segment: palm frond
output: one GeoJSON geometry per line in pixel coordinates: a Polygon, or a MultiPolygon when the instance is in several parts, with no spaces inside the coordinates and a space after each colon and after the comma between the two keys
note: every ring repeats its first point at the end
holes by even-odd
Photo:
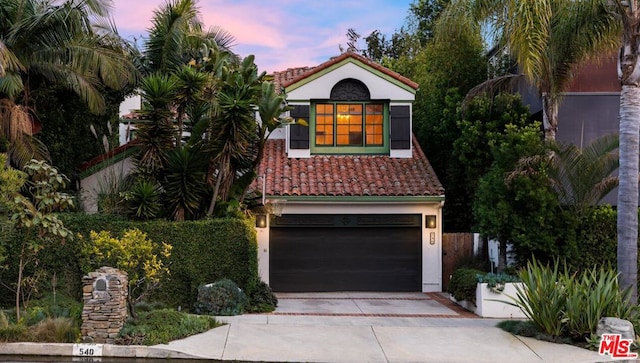
{"type": "Polygon", "coordinates": [[[481,95],[486,94],[491,97],[503,92],[507,92],[512,93],[517,90],[517,88],[525,84],[526,80],[524,74],[508,74],[503,76],[492,78],[474,87],[468,92],[463,101],[463,107],[468,106],[469,102],[474,98],[481,95]]]}

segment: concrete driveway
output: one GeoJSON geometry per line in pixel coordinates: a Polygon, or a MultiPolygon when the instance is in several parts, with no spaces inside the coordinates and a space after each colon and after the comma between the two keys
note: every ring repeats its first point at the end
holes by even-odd
{"type": "Polygon", "coordinates": [[[601,362],[610,360],[594,352],[567,345],[548,343],[512,335],[494,326],[499,319],[483,319],[458,307],[446,298],[446,294],[434,293],[387,294],[383,293],[320,293],[316,294],[279,294],[279,307],[272,314],[249,314],[231,317],[220,317],[227,325],[199,335],[155,347],[179,352],[203,358],[231,360],[289,362],[512,362],[601,362]]]}

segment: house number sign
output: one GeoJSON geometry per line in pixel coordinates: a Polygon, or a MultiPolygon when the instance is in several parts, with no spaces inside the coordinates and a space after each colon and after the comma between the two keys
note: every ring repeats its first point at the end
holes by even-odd
{"type": "Polygon", "coordinates": [[[72,356],[90,357],[102,357],[103,344],[73,344],[73,351],[72,356]]]}

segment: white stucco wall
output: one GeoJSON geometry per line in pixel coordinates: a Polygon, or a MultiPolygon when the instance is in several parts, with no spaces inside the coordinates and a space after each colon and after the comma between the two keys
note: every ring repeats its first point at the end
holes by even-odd
{"type": "Polygon", "coordinates": [[[134,167],[133,162],[131,158],[127,158],[107,167],[81,180],[80,183],[81,203],[84,211],[89,214],[98,212],[98,195],[118,185],[131,171],[134,167]]]}
{"type": "MultiPolygon", "coordinates": [[[[403,203],[341,203],[323,204],[304,202],[288,202],[283,207],[282,214],[413,214],[420,214],[424,224],[424,215],[437,215],[437,228],[430,229],[422,227],[422,292],[442,292],[442,203],[417,203],[413,204],[403,203]],[[429,241],[433,232],[435,237],[433,244],[429,241]]],[[[266,228],[257,228],[259,271],[261,278],[269,284],[269,220],[266,228]]]]}
{"type": "Polygon", "coordinates": [[[139,95],[132,95],[127,97],[126,97],[120,105],[119,110],[119,116],[122,117],[122,116],[130,113],[134,110],[138,110],[141,109],[141,96],[139,95]]]}
{"type": "Polygon", "coordinates": [[[287,89],[287,98],[292,101],[318,99],[329,99],[331,91],[335,84],[344,79],[350,78],[359,80],[365,84],[369,90],[371,99],[389,99],[393,101],[412,101],[416,98],[413,93],[395,84],[364,67],[351,62],[348,62],[337,68],[292,90],[287,89]]]}

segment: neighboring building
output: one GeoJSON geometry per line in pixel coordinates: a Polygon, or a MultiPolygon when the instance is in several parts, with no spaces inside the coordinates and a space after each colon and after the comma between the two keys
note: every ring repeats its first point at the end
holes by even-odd
{"type": "Polygon", "coordinates": [[[411,133],[412,105],[418,85],[404,77],[353,53],[345,53],[314,68],[292,69],[273,75],[286,93],[289,105],[293,107],[290,116],[307,120],[309,127],[293,125],[267,142],[264,158],[259,170],[257,184],[262,185],[266,201],[279,200],[282,216],[271,215],[263,229],[258,227],[259,265],[262,278],[278,291],[442,291],[442,207],[444,203],[444,191],[428,161],[411,133]]]}
{"type": "Polygon", "coordinates": [[[559,109],[559,125],[556,139],[560,142],[572,143],[576,145],[586,145],[591,141],[603,135],[619,133],[619,112],[621,84],[617,76],[617,53],[587,63],[579,69],[569,90],[565,93],[559,109]]]}
{"type": "MultiPolygon", "coordinates": [[[[261,189],[268,214],[258,215],[257,229],[259,268],[262,279],[276,291],[416,291],[430,292],[442,290],[442,209],[445,199],[444,190],[423,152],[412,134],[412,106],[418,84],[357,54],[345,53],[316,67],[297,68],[275,73],[274,77],[293,109],[289,116],[307,121],[309,126],[293,125],[275,131],[267,143],[254,188],[261,189]]],[[[83,179],[83,190],[95,189],[95,181],[83,179]]]]}

